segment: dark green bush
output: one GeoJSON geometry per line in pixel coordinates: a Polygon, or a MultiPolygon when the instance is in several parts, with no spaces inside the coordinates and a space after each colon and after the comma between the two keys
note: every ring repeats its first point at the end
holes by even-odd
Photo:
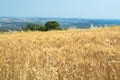
{"type": "Polygon", "coordinates": [[[25,31],[29,31],[27,30],[34,31],[45,31],[45,27],[41,25],[37,24],[34,24],[30,23],[25,26],[27,27],[22,27],[21,29],[25,31]]]}
{"type": "Polygon", "coordinates": [[[54,29],[59,30],[61,29],[59,23],[55,21],[49,21],[45,23],[45,26],[47,31],[50,30],[54,29]]]}

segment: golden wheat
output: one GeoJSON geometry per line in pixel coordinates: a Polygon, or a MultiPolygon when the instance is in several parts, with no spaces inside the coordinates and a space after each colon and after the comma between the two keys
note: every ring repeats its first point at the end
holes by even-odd
{"type": "Polygon", "coordinates": [[[89,29],[73,30],[59,31],[39,32],[14,32],[4,33],[0,34],[0,80],[120,80],[120,28],[118,27],[114,27],[112,28],[107,28],[89,29]]]}

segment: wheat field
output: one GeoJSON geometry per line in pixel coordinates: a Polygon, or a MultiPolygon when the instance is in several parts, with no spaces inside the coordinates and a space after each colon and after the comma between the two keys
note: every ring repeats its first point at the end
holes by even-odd
{"type": "Polygon", "coordinates": [[[112,28],[83,29],[56,31],[41,32],[37,31],[33,32],[30,31],[26,32],[16,32],[0,33],[0,80],[120,80],[120,27],[110,27],[112,28]]]}

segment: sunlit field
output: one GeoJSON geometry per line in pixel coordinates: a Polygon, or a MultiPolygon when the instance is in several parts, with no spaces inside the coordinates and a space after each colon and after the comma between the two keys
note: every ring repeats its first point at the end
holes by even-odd
{"type": "Polygon", "coordinates": [[[42,32],[37,31],[35,32],[27,31],[29,32],[16,32],[0,33],[0,80],[120,80],[120,27],[113,27],[109,28],[100,28],[73,30],[54,31],[42,32]]]}

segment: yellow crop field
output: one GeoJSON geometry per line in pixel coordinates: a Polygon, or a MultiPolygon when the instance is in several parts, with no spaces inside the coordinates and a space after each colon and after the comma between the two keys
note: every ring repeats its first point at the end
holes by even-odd
{"type": "Polygon", "coordinates": [[[120,80],[120,27],[112,27],[110,28],[106,28],[86,29],[71,30],[55,31],[41,32],[37,31],[33,32],[30,31],[26,32],[16,32],[0,33],[0,80],[120,80]]]}

